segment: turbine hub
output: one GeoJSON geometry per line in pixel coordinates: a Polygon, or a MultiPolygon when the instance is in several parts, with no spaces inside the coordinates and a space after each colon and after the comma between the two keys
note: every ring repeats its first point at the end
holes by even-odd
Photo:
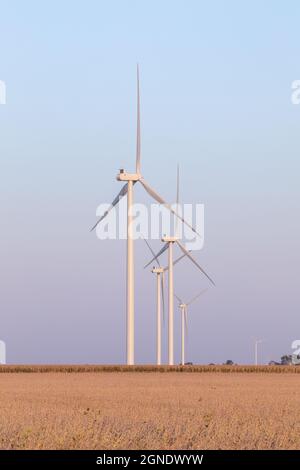
{"type": "Polygon", "coordinates": [[[156,267],[158,268],[154,268],[150,271],[152,271],[152,273],[157,273],[155,274],[162,273],[164,272],[164,269],[161,267],[156,267]]]}

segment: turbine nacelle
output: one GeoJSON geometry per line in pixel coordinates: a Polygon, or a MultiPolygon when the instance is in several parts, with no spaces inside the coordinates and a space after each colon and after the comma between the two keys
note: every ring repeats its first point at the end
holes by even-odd
{"type": "Polygon", "coordinates": [[[116,177],[117,180],[120,181],[131,181],[135,182],[140,180],[142,177],[142,175],[138,173],[128,173],[123,169],[121,169],[119,173],[116,177]]]}
{"type": "Polygon", "coordinates": [[[179,308],[184,309],[188,306],[185,304],[181,303],[180,305],[179,303],[179,308]]]}
{"type": "Polygon", "coordinates": [[[163,236],[161,240],[163,241],[161,242],[168,243],[176,243],[174,242],[178,241],[178,237],[172,236],[174,237],[170,236],[163,236]]]}
{"type": "Polygon", "coordinates": [[[151,271],[151,272],[157,274],[162,274],[164,272],[164,268],[160,267],[155,268],[154,266],[152,270],[151,271]]]}

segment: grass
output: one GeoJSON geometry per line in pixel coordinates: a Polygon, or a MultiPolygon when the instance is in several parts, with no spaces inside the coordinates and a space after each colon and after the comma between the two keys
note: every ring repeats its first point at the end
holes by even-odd
{"type": "MultiPolygon", "coordinates": [[[[9,374],[0,374],[0,449],[298,449],[300,445],[300,375],[291,372],[294,368],[287,367],[280,368],[286,373],[264,374],[262,367],[257,374],[252,368],[222,367],[222,372],[208,373],[154,373],[147,367],[147,373],[119,373],[106,368],[111,373],[106,373],[97,366],[95,372],[77,373],[73,366],[51,366],[51,372],[45,370],[45,366],[15,366],[18,372],[26,370],[37,372],[32,374],[14,373],[11,366],[9,374]],[[241,373],[242,369],[253,373],[241,373]],[[223,371],[236,372],[229,375],[223,371]]],[[[76,366],[82,372],[86,366],[76,366]]],[[[214,371],[206,367],[203,371],[214,371]]],[[[123,371],[127,368],[116,368],[123,371]]],[[[163,372],[170,368],[162,368],[163,372]]]]}

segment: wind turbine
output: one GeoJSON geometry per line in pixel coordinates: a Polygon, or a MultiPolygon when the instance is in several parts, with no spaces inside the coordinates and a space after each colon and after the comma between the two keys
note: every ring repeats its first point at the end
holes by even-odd
{"type": "MultiPolygon", "coordinates": [[[[161,239],[164,245],[160,251],[146,264],[145,268],[148,266],[168,249],[168,269],[169,273],[168,278],[168,365],[174,365],[174,296],[173,257],[173,245],[176,243],[182,251],[209,280],[213,285],[215,285],[213,280],[210,277],[192,256],[182,243],[179,240],[177,230],[175,230],[175,236],[165,236],[161,239]]],[[[179,168],[177,168],[177,207],[178,209],[179,193],[179,168]]],[[[192,229],[193,231],[197,233],[193,227],[192,229]]],[[[182,220],[177,213],[175,214],[182,220]]]]}
{"type": "Polygon", "coordinates": [[[121,198],[127,195],[127,315],[126,319],[127,333],[127,365],[134,365],[135,361],[134,354],[134,250],[132,224],[133,220],[132,210],[133,206],[133,187],[137,182],[141,183],[144,188],[149,195],[160,204],[162,204],[195,232],[197,232],[179,215],[174,210],[146,181],[141,174],[141,144],[140,121],[140,101],[139,78],[139,68],[137,65],[137,126],[136,149],[136,168],[135,173],[127,173],[124,169],[120,169],[120,171],[116,178],[118,181],[125,182],[125,184],[112,202],[110,206],[91,229],[92,232],[97,226],[119,202],[121,198]]]}
{"type": "MultiPolygon", "coordinates": [[[[162,324],[161,317],[161,299],[163,306],[163,318],[164,316],[165,307],[164,292],[164,268],[162,268],[158,259],[156,260],[158,267],[153,267],[151,271],[152,273],[156,274],[156,294],[157,298],[156,303],[157,308],[156,321],[156,364],[161,366],[161,322],[162,324]]],[[[143,238],[146,244],[153,256],[156,256],[148,241],[144,238],[143,238]]]]}
{"type": "Polygon", "coordinates": [[[192,298],[189,302],[185,303],[175,294],[174,295],[179,302],[179,308],[181,312],[181,364],[185,366],[185,335],[187,331],[187,320],[188,306],[189,306],[208,290],[209,289],[204,289],[196,296],[192,298]]]}
{"type": "Polygon", "coordinates": [[[257,367],[258,363],[258,344],[264,343],[263,342],[263,340],[255,340],[255,364],[257,367]]]}
{"type": "MultiPolygon", "coordinates": [[[[156,361],[157,365],[161,365],[161,326],[162,322],[161,315],[161,299],[162,303],[163,319],[165,315],[164,283],[164,274],[168,269],[168,267],[164,268],[161,265],[158,258],[156,258],[157,267],[153,266],[151,272],[156,274],[156,293],[157,299],[156,304],[157,308],[156,321],[157,330],[156,341],[156,361]]],[[[155,254],[151,246],[148,241],[144,237],[144,240],[150,251],[155,258],[155,254]]],[[[185,257],[185,253],[178,258],[174,261],[173,265],[177,264],[181,259],[185,257]]]]}

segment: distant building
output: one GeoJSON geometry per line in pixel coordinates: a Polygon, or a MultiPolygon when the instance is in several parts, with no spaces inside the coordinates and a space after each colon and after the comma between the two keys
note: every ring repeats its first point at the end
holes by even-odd
{"type": "Polygon", "coordinates": [[[293,363],[292,355],[285,355],[281,357],[281,364],[284,365],[292,365],[293,363]]]}
{"type": "Polygon", "coordinates": [[[300,355],[298,354],[299,355],[295,354],[292,354],[292,364],[295,365],[299,365],[300,363],[300,355]]]}
{"type": "Polygon", "coordinates": [[[268,363],[270,366],[275,365],[300,365],[300,355],[292,354],[294,355],[285,355],[281,357],[281,362],[277,362],[273,360],[272,360],[268,363]]]}

